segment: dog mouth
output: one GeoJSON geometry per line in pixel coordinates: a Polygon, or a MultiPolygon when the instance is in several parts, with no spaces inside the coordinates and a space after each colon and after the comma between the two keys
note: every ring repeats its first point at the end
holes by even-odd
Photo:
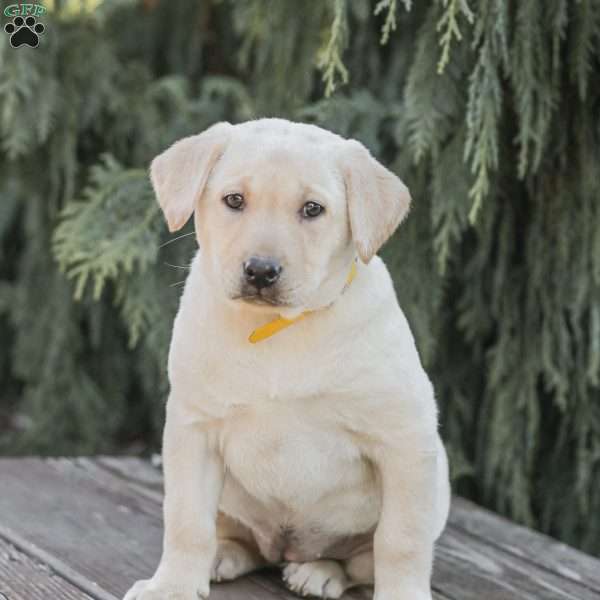
{"type": "Polygon", "coordinates": [[[247,293],[243,293],[232,297],[232,300],[238,300],[251,305],[260,306],[285,307],[289,307],[290,304],[279,299],[270,297],[258,292],[247,293]]]}

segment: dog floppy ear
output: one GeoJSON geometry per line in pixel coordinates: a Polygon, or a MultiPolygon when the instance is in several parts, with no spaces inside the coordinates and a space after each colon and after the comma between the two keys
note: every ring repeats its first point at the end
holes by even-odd
{"type": "Polygon", "coordinates": [[[227,145],[232,127],[228,122],[222,122],[214,125],[200,134],[179,140],[152,161],[150,169],[150,177],[159,203],[162,209],[170,231],[174,232],[183,227],[193,213],[197,200],[201,197],[212,169],[227,145]]]}
{"type": "Polygon", "coordinates": [[[342,154],[342,162],[352,236],[359,256],[364,263],[368,263],[384,243],[389,238],[408,212],[411,199],[408,189],[398,177],[378,162],[362,144],[354,140],[345,140],[342,154]]]}

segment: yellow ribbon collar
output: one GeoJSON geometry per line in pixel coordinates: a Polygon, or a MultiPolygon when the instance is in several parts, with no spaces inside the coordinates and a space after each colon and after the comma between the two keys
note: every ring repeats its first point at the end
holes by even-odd
{"type": "MultiPolygon", "coordinates": [[[[280,331],[301,320],[314,311],[305,311],[298,316],[292,319],[287,319],[283,317],[279,317],[268,323],[255,329],[250,335],[248,339],[250,343],[254,344],[264,340],[274,335],[280,331]]],[[[353,262],[346,283],[344,290],[353,281],[356,276],[357,272],[356,262],[353,262]]]]}

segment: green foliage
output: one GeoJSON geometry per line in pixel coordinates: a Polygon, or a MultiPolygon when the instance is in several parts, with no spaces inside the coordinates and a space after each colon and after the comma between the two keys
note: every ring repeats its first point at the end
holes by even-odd
{"type": "Polygon", "coordinates": [[[76,279],[75,300],[81,300],[88,277],[93,274],[94,280],[93,300],[98,300],[107,280],[115,279],[121,272],[128,276],[135,270],[145,273],[149,265],[156,263],[159,236],[157,222],[158,206],[153,201],[153,194],[146,172],[142,169],[125,170],[109,155],[104,155],[100,164],[91,168],[90,185],[83,190],[83,200],[70,202],[62,212],[62,219],[54,233],[54,254],[59,265],[66,272],[68,279],[76,279]]]}
{"type": "Polygon", "coordinates": [[[440,0],[430,3],[390,0],[245,0],[145,2],[111,0],[91,14],[51,13],[42,45],[36,50],[10,48],[5,35],[0,41],[0,331],[4,344],[0,359],[0,447],[7,452],[76,453],[156,448],[166,390],[166,352],[181,285],[196,244],[190,225],[182,237],[167,236],[145,173],[151,158],[175,140],[225,118],[233,122],[272,114],[313,122],[360,140],[407,181],[415,201],[411,216],[383,251],[427,368],[435,382],[456,489],[516,519],[592,551],[600,552],[600,466],[600,102],[600,5],[593,0],[440,0]]]}

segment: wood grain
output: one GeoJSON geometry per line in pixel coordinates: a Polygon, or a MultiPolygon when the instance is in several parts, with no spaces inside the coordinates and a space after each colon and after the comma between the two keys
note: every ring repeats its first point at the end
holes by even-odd
{"type": "Polygon", "coordinates": [[[564,578],[580,584],[596,592],[600,600],[600,561],[552,538],[518,525],[462,498],[454,498],[450,520],[450,526],[485,541],[488,545],[513,555],[525,564],[532,563],[552,573],[559,574],[564,578]]]}
{"type": "Polygon", "coordinates": [[[47,600],[51,598],[57,598],[63,600],[91,600],[91,597],[86,594],[56,573],[46,564],[29,556],[10,543],[0,537],[0,599],[3,595],[9,600],[47,600]]]}

